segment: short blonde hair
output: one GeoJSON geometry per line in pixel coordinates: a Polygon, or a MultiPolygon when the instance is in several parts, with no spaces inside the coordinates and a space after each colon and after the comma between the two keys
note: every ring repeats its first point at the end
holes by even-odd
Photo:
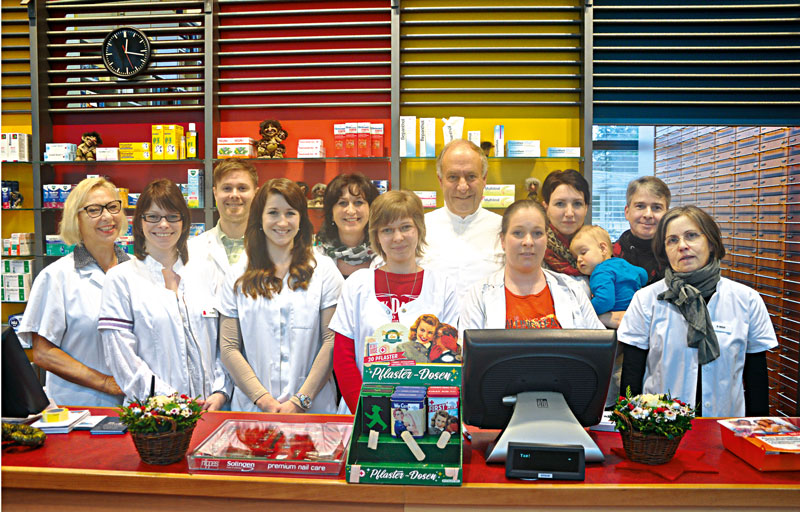
{"type": "MultiPolygon", "coordinates": [[[[102,177],[86,178],[73,188],[65,201],[62,219],[59,225],[59,234],[64,242],[69,245],[74,245],[82,242],[82,238],[79,225],[78,216],[90,192],[98,188],[105,188],[114,198],[119,198],[119,194],[117,189],[114,184],[102,177]]],[[[120,225],[120,230],[117,236],[127,231],[128,226],[127,219],[123,214],[123,219],[120,225]]]]}
{"type": "Polygon", "coordinates": [[[380,229],[402,218],[410,217],[418,232],[418,241],[415,253],[416,257],[422,257],[426,231],[422,202],[416,194],[407,190],[390,190],[376,198],[370,207],[369,228],[369,239],[372,249],[385,260],[386,255],[379,243],[378,234],[380,229]]]}
{"type": "Polygon", "coordinates": [[[604,228],[596,225],[585,225],[578,230],[573,237],[570,244],[570,249],[572,252],[572,249],[579,239],[585,237],[589,237],[599,245],[601,243],[605,243],[607,247],[608,251],[606,259],[610,258],[613,252],[613,246],[611,242],[610,236],[604,228]]]}

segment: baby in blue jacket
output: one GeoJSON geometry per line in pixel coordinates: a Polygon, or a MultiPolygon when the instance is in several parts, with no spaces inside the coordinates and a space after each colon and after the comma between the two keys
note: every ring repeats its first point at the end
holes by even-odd
{"type": "Polygon", "coordinates": [[[577,260],[578,269],[582,274],[590,276],[590,286],[593,297],[591,301],[596,313],[600,315],[609,311],[625,311],[629,305],[635,292],[647,284],[648,279],[647,272],[642,268],[631,264],[622,258],[612,257],[612,246],[609,234],[601,227],[592,225],[582,227],[574,236],[570,245],[570,250],[577,260]]]}

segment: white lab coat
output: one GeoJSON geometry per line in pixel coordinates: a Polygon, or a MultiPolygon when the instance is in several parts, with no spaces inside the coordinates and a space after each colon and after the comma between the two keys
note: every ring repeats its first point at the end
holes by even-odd
{"type": "MultiPolygon", "coordinates": [[[[472,286],[462,304],[459,325],[459,333],[463,334],[464,329],[506,329],[506,312],[504,270],[501,270],[472,286]]],[[[605,329],[596,314],[581,285],[569,276],[543,269],[553,300],[556,318],[561,326],[566,329],[605,329]]]]}
{"type": "Polygon", "coordinates": [[[193,273],[204,276],[203,281],[208,287],[209,294],[218,299],[220,295],[220,290],[230,272],[240,276],[247,269],[247,253],[243,251],[237,263],[230,264],[223,244],[220,238],[221,232],[218,224],[213,228],[195,237],[189,239],[187,243],[188,251],[190,256],[188,264],[193,273]],[[199,267],[196,271],[195,266],[199,267]]]}
{"type": "MultiPolygon", "coordinates": [[[[359,370],[363,373],[364,350],[365,338],[373,335],[377,328],[392,321],[391,309],[377,299],[375,292],[375,269],[362,269],[353,273],[344,285],[337,309],[329,326],[333,331],[354,340],[356,361],[359,370]]],[[[420,294],[418,298],[402,306],[399,315],[399,323],[411,327],[418,317],[423,314],[434,314],[441,322],[456,326],[458,322],[458,299],[454,283],[445,275],[425,270],[420,294]]]]}
{"type": "MultiPolygon", "coordinates": [[[[76,270],[73,253],[59,259],[44,269],[35,279],[18,334],[19,338],[26,343],[32,343],[32,333],[37,333],[81,363],[106,375],[112,374],[104,358],[97,323],[103,287],[106,275],[95,262],[76,270]]],[[[117,406],[122,404],[123,396],[114,396],[70,382],[47,371],[46,383],[49,394],[57,404],[81,406],[117,406]]]]}
{"type": "MultiPolygon", "coordinates": [[[[288,274],[284,279],[281,293],[269,299],[260,296],[254,299],[239,292],[234,294],[234,283],[239,276],[229,275],[220,297],[220,314],[238,319],[243,343],[243,354],[262,384],[276,400],[283,403],[300,390],[308,375],[322,345],[320,312],[337,304],[343,279],[331,258],[315,254],[316,266],[306,290],[301,289],[291,290],[288,285],[288,274]]],[[[332,375],[313,400],[310,413],[336,413],[336,392],[332,375]]],[[[237,386],[233,393],[232,411],[260,411],[237,386]]]]}
{"type": "Polygon", "coordinates": [[[231,396],[232,382],[221,364],[217,341],[218,314],[215,309],[216,302],[206,291],[202,275],[196,275],[178,259],[172,269],[181,277],[177,294],[165,288],[161,264],[148,255],[143,262],[135,258],[110,269],[104,288],[98,329],[101,333],[106,360],[116,380],[128,399],[141,398],[149,395],[152,375],[156,376],[155,393],[166,395],[175,392],[206,398],[215,392],[221,391],[231,396]],[[192,364],[193,356],[202,362],[196,369],[192,364]]]}
{"type": "MultiPolygon", "coordinates": [[[[763,300],[755,290],[722,277],[707,307],[720,346],[720,356],[702,368],[702,389],[703,415],[710,417],[736,417],[745,415],[743,372],[746,353],[758,353],[778,346],[776,336],[763,300]]],[[[697,349],[687,347],[688,325],[676,306],[665,301],[659,301],[656,297],[668,288],[663,279],[636,292],[618,330],[618,341],[649,351],[643,383],[643,393],[667,393],[691,404],[695,403],[698,367],[697,349]]]]}
{"type": "Polygon", "coordinates": [[[420,265],[438,275],[447,275],[458,287],[457,292],[460,302],[464,300],[466,292],[471,285],[487,277],[503,267],[504,255],[499,240],[502,220],[501,216],[480,207],[476,212],[464,218],[450,212],[446,206],[425,214],[426,234],[425,238],[427,243],[420,265]]]}

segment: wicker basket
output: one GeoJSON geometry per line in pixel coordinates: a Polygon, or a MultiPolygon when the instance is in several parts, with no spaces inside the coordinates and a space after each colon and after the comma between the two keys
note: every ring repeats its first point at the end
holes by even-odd
{"type": "MultiPolygon", "coordinates": [[[[156,465],[165,465],[174,463],[180,461],[185,455],[188,450],[195,426],[182,431],[173,431],[155,434],[147,433],[131,433],[134,444],[143,462],[156,465]]],[[[176,424],[173,422],[173,430],[176,424]]]]}
{"type": "Polygon", "coordinates": [[[672,459],[682,439],[682,436],[670,439],[663,435],[649,434],[644,434],[638,431],[633,430],[628,419],[624,415],[617,413],[629,426],[626,430],[620,432],[624,449],[628,459],[634,462],[652,465],[658,465],[667,463],[672,459]]]}

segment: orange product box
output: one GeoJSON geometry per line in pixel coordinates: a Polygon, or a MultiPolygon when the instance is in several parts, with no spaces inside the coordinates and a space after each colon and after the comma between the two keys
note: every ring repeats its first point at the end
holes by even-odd
{"type": "Polygon", "coordinates": [[[342,124],[334,124],[334,157],[346,157],[345,148],[346,126],[343,122],[342,124]]]}
{"type": "Polygon", "coordinates": [[[719,420],[723,446],[755,468],[760,471],[795,471],[800,470],[800,451],[778,451],[772,449],[757,437],[743,435],[742,431],[738,433],[732,428],[731,424],[737,421],[743,421],[756,422],[764,419],[777,420],[794,426],[797,430],[793,433],[786,433],[793,436],[800,434],[800,418],[739,418],[741,419],[719,420]]]}
{"type": "Polygon", "coordinates": [[[358,122],[346,122],[345,149],[345,157],[354,157],[358,156],[357,151],[357,142],[358,122]]]}
{"type": "Polygon", "coordinates": [[[384,157],[384,127],[383,123],[372,123],[370,126],[371,148],[370,156],[375,157],[384,157]]]}
{"type": "Polygon", "coordinates": [[[370,122],[357,122],[357,157],[370,157],[371,153],[371,143],[370,122]]]}

